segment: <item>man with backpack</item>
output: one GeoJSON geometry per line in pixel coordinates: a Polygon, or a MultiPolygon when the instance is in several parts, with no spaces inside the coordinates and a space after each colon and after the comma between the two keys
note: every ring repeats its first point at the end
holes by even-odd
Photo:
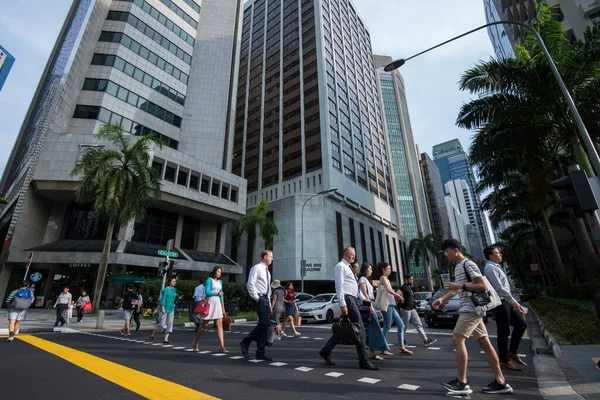
{"type": "Polygon", "coordinates": [[[139,298],[139,294],[133,289],[135,289],[133,285],[129,284],[126,291],[123,295],[121,299],[119,304],[119,308],[123,307],[123,311],[125,323],[124,328],[121,332],[122,335],[127,336],[131,336],[130,329],[130,322],[133,316],[140,306],[139,298]]]}
{"type": "Polygon", "coordinates": [[[20,283],[20,288],[11,292],[7,298],[6,302],[9,308],[8,314],[9,326],[9,336],[7,340],[8,342],[12,342],[16,334],[19,330],[21,321],[25,318],[26,313],[32,302],[33,298],[29,289],[29,280],[22,280],[20,283]]]}

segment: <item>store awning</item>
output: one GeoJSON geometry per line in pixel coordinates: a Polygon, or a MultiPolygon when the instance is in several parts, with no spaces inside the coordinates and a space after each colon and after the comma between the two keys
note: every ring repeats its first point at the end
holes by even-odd
{"type": "Polygon", "coordinates": [[[120,275],[112,276],[107,279],[108,282],[131,283],[141,283],[145,281],[147,279],[137,276],[124,274],[126,275],[120,275]]]}

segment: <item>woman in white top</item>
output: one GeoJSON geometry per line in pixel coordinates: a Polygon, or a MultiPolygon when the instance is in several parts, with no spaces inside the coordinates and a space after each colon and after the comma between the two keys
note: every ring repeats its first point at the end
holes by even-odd
{"type": "Polygon", "coordinates": [[[414,353],[405,347],[404,334],[404,324],[396,309],[396,298],[401,303],[403,303],[404,299],[401,293],[396,293],[391,286],[388,277],[391,273],[391,267],[389,263],[381,262],[378,265],[378,270],[380,275],[380,279],[377,294],[376,303],[382,312],[384,319],[384,323],[383,334],[386,339],[389,332],[393,320],[397,326],[397,332],[399,351],[402,354],[413,355],[414,353]]]}
{"type": "Polygon", "coordinates": [[[225,348],[222,321],[226,315],[223,298],[223,284],[221,279],[222,269],[220,266],[215,266],[213,270],[206,282],[205,287],[205,295],[210,307],[209,310],[209,314],[204,318],[201,326],[198,331],[193,344],[193,352],[199,352],[198,345],[200,338],[204,332],[210,321],[215,321],[218,341],[219,342],[218,353],[231,353],[225,348]]]}
{"type": "Polygon", "coordinates": [[[370,351],[369,356],[370,359],[383,360],[381,356],[375,354],[376,351],[381,351],[381,355],[393,355],[379,325],[378,319],[375,313],[374,304],[375,298],[373,292],[373,287],[370,282],[369,279],[372,275],[373,270],[371,265],[367,263],[363,263],[358,273],[359,281],[359,300],[363,303],[370,302],[371,319],[366,328],[367,343],[370,351]]]}

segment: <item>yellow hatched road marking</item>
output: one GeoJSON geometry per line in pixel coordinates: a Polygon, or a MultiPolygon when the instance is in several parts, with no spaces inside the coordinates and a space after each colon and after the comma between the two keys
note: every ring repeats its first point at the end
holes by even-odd
{"type": "Polygon", "coordinates": [[[89,354],[30,335],[21,335],[16,338],[22,341],[55,355],[77,366],[148,399],[168,399],[219,400],[219,399],[198,391],[189,388],[121,365],[89,354]]]}

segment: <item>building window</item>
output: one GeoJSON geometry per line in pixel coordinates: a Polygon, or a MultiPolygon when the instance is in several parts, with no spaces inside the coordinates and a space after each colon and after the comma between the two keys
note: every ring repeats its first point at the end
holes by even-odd
{"type": "Polygon", "coordinates": [[[209,178],[203,177],[201,183],[201,191],[207,194],[209,193],[209,188],[210,182],[209,178]]]}
{"type": "Polygon", "coordinates": [[[219,184],[215,182],[212,183],[211,195],[215,196],[219,196],[219,184]]]}
{"type": "Polygon", "coordinates": [[[172,166],[168,165],[167,166],[165,170],[165,175],[164,180],[172,182],[176,182],[175,181],[176,168],[172,166]]]}
{"type": "Polygon", "coordinates": [[[178,174],[177,183],[179,185],[186,186],[187,188],[187,182],[188,172],[180,170],[178,174]]]}
{"type": "Polygon", "coordinates": [[[192,173],[192,174],[190,177],[190,189],[199,190],[199,181],[200,177],[192,173]]]}
{"type": "Polygon", "coordinates": [[[152,208],[149,208],[143,220],[135,224],[134,233],[132,240],[133,241],[151,244],[166,245],[167,241],[175,238],[178,218],[178,214],[152,208]]]}

